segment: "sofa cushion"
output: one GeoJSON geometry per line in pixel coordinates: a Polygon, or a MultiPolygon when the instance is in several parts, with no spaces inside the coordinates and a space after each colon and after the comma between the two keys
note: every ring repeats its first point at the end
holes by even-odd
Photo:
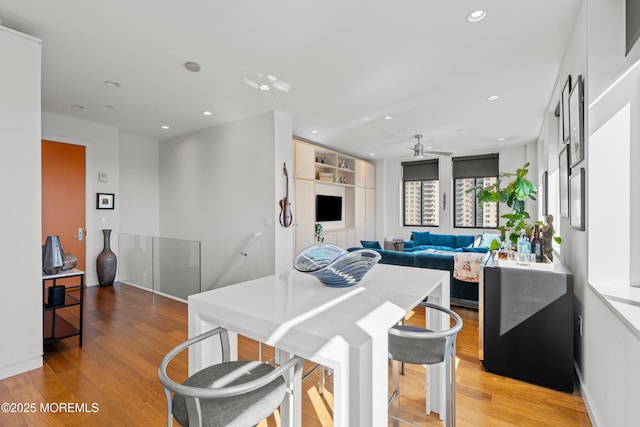
{"type": "Polygon", "coordinates": [[[371,241],[361,240],[360,242],[363,248],[376,249],[383,249],[378,241],[371,241]]]}
{"type": "Polygon", "coordinates": [[[473,244],[474,240],[474,236],[472,235],[457,235],[456,238],[456,243],[455,247],[460,248],[471,247],[473,244]]]}
{"type": "Polygon", "coordinates": [[[427,231],[428,232],[412,232],[412,239],[415,243],[415,245],[430,245],[432,244],[431,233],[427,231]]]}
{"type": "Polygon", "coordinates": [[[456,248],[448,246],[425,245],[421,245],[408,248],[405,247],[404,250],[406,252],[415,252],[431,250],[431,251],[435,251],[458,252],[462,252],[462,248],[456,248]]]}
{"type": "Polygon", "coordinates": [[[440,234],[431,234],[431,245],[436,246],[444,246],[452,248],[456,247],[456,235],[440,234]]]}
{"type": "Polygon", "coordinates": [[[461,249],[463,252],[467,252],[484,253],[488,252],[488,248],[484,247],[465,247],[461,249]]]}

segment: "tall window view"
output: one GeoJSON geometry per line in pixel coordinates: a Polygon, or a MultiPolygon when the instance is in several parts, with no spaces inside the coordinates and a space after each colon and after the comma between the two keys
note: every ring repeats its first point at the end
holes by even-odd
{"type": "Polygon", "coordinates": [[[439,225],[439,180],[426,180],[424,181],[404,181],[404,225],[409,226],[435,226],[439,225]]]}
{"type": "Polygon", "coordinates": [[[431,159],[422,161],[406,162],[402,162],[403,174],[403,193],[404,207],[403,205],[404,217],[403,222],[405,226],[439,226],[439,210],[440,202],[439,197],[440,193],[439,188],[439,164],[437,159],[431,159]]]}
{"type": "Polygon", "coordinates": [[[498,226],[498,203],[487,203],[481,204],[477,202],[476,195],[476,191],[468,192],[469,189],[478,186],[483,187],[497,183],[497,177],[486,177],[484,178],[463,178],[455,179],[455,227],[482,228],[494,228],[498,226]]]}
{"type": "Polygon", "coordinates": [[[477,191],[468,191],[475,187],[485,187],[497,183],[499,174],[499,158],[498,154],[457,157],[452,158],[452,174],[454,181],[454,227],[463,228],[496,228],[499,224],[498,203],[478,203],[476,197],[477,191]]]}

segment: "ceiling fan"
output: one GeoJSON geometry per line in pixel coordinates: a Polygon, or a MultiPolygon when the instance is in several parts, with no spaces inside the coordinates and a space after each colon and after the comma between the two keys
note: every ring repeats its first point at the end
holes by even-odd
{"type": "MultiPolygon", "coordinates": [[[[425,154],[430,155],[446,156],[450,157],[454,153],[450,152],[438,151],[433,151],[428,149],[425,151],[424,145],[419,141],[424,137],[420,133],[413,136],[417,141],[413,147],[409,147],[413,152],[413,159],[423,159],[425,154]]],[[[408,157],[408,154],[401,157],[408,157]]]]}

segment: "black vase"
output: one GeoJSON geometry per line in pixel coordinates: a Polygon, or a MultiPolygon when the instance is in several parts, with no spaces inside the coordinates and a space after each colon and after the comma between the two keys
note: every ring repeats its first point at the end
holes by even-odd
{"type": "Polygon", "coordinates": [[[113,285],[117,266],[117,258],[114,252],[111,251],[110,246],[110,239],[111,229],[102,229],[104,242],[102,251],[98,256],[96,262],[98,281],[100,286],[108,286],[113,285]]]}

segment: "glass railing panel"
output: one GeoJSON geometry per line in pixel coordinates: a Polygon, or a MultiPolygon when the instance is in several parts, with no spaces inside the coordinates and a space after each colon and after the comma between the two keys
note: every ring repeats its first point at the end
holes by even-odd
{"type": "Polygon", "coordinates": [[[199,241],[163,238],[155,238],[157,251],[157,266],[158,278],[155,289],[158,292],[182,299],[186,300],[189,295],[196,294],[201,292],[201,278],[200,251],[201,247],[199,241]]]}
{"type": "Polygon", "coordinates": [[[186,301],[188,296],[201,292],[201,243],[197,241],[156,237],[120,233],[118,237],[118,275],[120,282],[146,289],[154,292],[186,301]]]}

